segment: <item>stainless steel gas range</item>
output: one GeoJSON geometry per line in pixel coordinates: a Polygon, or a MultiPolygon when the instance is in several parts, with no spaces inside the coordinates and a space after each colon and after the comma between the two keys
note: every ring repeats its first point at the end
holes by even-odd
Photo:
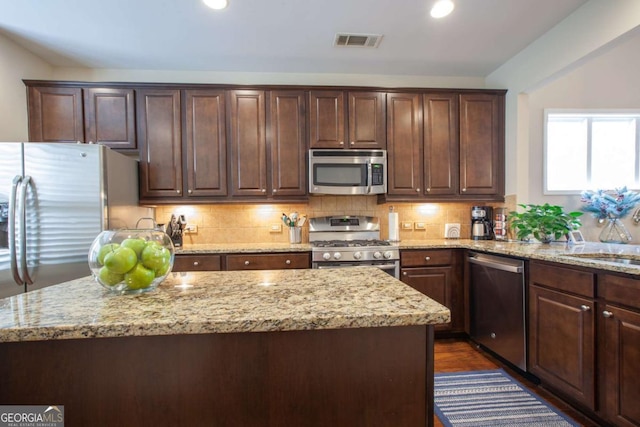
{"type": "Polygon", "coordinates": [[[380,239],[380,227],[378,218],[363,216],[328,216],[324,217],[311,218],[309,224],[309,240],[312,246],[312,268],[342,268],[369,265],[378,267],[393,276],[399,279],[399,246],[380,239]]]}

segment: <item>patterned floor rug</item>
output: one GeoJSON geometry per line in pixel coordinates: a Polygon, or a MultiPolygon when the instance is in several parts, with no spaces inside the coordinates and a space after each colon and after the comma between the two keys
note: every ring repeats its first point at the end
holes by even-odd
{"type": "Polygon", "coordinates": [[[566,427],[579,425],[541,400],[503,370],[498,370],[463,372],[435,374],[435,412],[442,423],[448,427],[477,426],[507,426],[566,427]]]}

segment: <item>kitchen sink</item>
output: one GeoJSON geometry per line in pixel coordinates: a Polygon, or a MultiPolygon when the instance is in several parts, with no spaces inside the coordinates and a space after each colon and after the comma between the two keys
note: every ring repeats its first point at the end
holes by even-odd
{"type": "Polygon", "coordinates": [[[577,254],[565,255],[568,257],[586,259],[590,260],[599,261],[611,262],[630,265],[640,265],[640,254],[619,254],[597,253],[587,253],[585,254],[577,254]]]}

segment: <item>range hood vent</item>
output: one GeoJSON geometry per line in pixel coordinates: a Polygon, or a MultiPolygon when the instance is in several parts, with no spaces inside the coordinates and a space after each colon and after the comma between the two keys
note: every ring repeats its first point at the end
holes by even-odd
{"type": "Polygon", "coordinates": [[[383,36],[379,34],[365,34],[343,33],[336,33],[334,41],[334,46],[343,47],[354,47],[377,48],[383,36]]]}

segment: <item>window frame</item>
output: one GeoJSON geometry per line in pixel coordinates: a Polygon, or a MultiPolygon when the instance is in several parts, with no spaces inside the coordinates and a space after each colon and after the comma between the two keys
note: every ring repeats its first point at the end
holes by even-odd
{"type": "MultiPolygon", "coordinates": [[[[543,194],[552,196],[555,195],[580,195],[582,191],[599,189],[601,188],[584,188],[577,190],[549,190],[548,185],[548,133],[548,121],[550,115],[561,114],[583,116],[588,119],[589,125],[587,132],[588,137],[587,146],[587,162],[590,163],[592,155],[592,129],[591,125],[593,118],[588,116],[608,115],[617,116],[635,116],[636,123],[635,148],[636,157],[635,168],[636,182],[629,183],[628,188],[635,190],[640,190],[640,109],[586,109],[550,108],[543,111],[543,194]]],[[[591,169],[588,163],[587,168],[587,178],[590,182],[591,176],[591,169]]],[[[611,190],[607,187],[606,190],[611,190]]]]}

